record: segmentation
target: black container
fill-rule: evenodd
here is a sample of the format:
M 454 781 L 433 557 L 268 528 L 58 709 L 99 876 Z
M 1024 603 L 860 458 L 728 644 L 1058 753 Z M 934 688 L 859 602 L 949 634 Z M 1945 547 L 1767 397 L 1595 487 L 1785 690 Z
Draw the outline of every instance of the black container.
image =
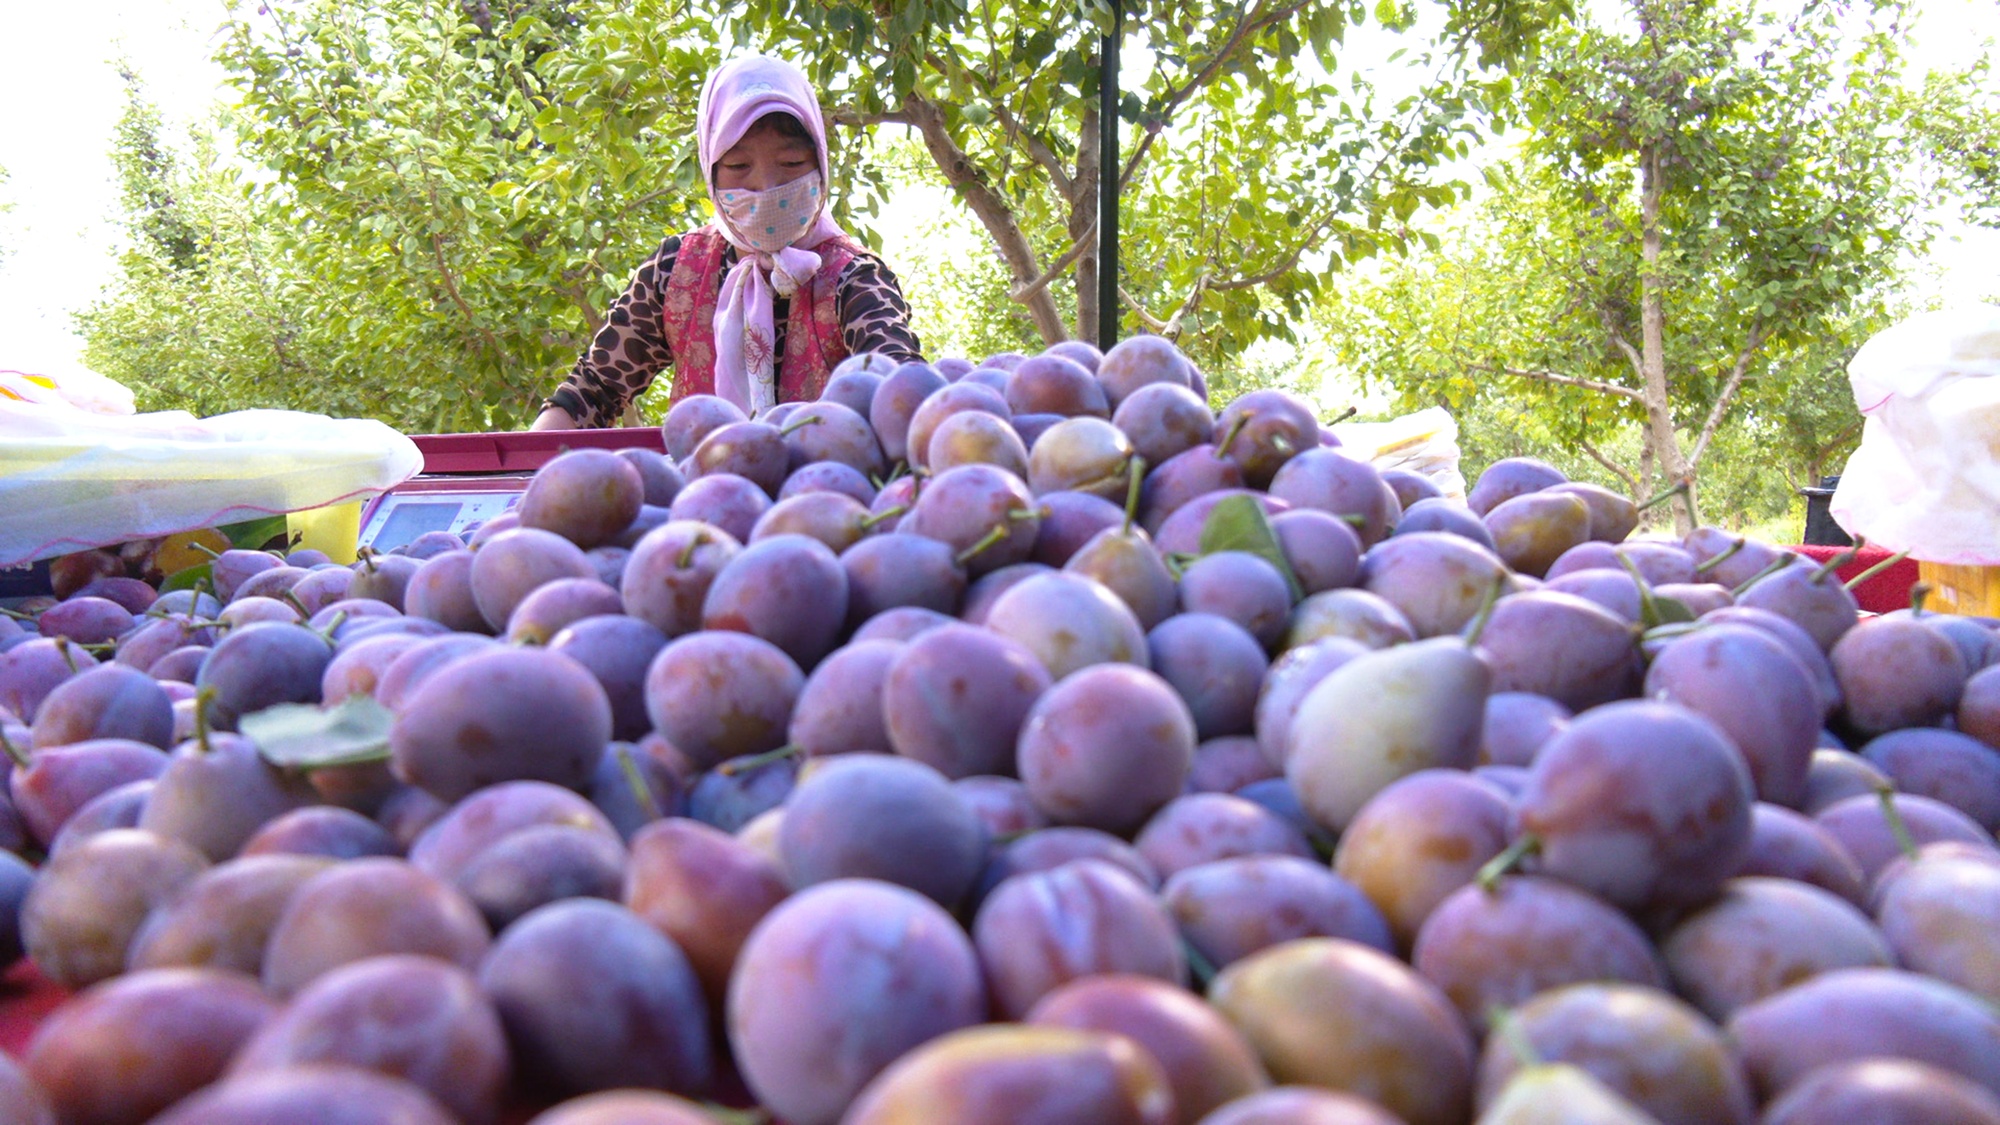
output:
M 1830 502 L 1840 479 L 1838 475 L 1821 477 L 1818 487 L 1807 487 L 1800 490 L 1807 502 L 1804 530 L 1802 541 L 1805 545 L 1828 546 L 1852 546 L 1852 538 L 1834 520 L 1830 511 Z
M 45 559 L 31 564 L 0 568 L 0 602 L 24 599 L 30 597 L 52 594 L 50 575 L 50 561 Z

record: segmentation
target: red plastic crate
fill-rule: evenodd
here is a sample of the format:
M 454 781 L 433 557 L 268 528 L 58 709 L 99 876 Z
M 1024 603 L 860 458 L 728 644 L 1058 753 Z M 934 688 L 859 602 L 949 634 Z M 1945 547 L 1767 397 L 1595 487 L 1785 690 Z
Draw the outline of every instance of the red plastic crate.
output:
M 412 435 L 412 439 L 424 456 L 423 475 L 532 472 L 565 450 L 583 448 L 617 449 L 636 447 L 664 453 L 664 437 L 658 426 L 585 430 Z

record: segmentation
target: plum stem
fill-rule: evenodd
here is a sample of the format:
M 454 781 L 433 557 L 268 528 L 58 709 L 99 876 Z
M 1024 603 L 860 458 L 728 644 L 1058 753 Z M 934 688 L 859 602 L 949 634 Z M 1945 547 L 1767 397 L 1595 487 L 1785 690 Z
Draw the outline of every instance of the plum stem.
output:
M 1130 535 L 1136 518 L 1147 462 L 1143 456 L 1135 452 L 1128 461 L 1129 480 L 1124 514 L 1123 531 L 1126 535 Z
M 1638 638 L 1641 642 L 1653 642 L 1673 640 L 1713 628 L 1714 622 L 1694 621 L 1676 621 L 1662 623 L 1649 628 L 1639 627 Z
M 337 634 L 349 617 L 348 611 L 343 609 L 336 612 L 325 628 L 315 632 L 331 647 L 337 647 Z
M 36 621 L 35 615 L 9 607 L 0 606 L 0 615 L 19 621 L 30 622 Z
M 1509 575 L 1503 573 L 1491 583 L 1467 629 L 1464 637 L 1466 646 L 1469 650 L 1476 646 L 1493 615 L 1502 591 L 1509 582 Z
M 1845 582 L 1845 588 L 1851 592 L 1878 574 L 1908 558 L 1909 552 L 1905 550 L 1897 553 L 1867 568 Z
M 703 1102 L 702 1107 L 703 1114 L 716 1121 L 720 1125 L 767 1125 L 774 1120 L 768 1111 L 761 1109 L 752 1109 L 742 1110 L 730 1108 L 714 1102 Z
M 1524 1068 L 1542 1065 L 1544 1060 L 1528 1036 L 1521 1029 L 1518 1021 L 1511 1010 L 1501 1004 L 1494 1004 L 1487 1011 L 1488 1022 L 1494 1034 L 1498 1036 L 1508 1051 L 1514 1055 L 1519 1065 Z
M 218 552 L 204 543 L 194 539 L 189 539 L 188 546 L 195 550 L 203 553 L 209 556 L 211 560 L 219 558 L 222 552 Z
M 1747 538 L 1738 537 L 1724 550 L 1696 565 L 1695 570 L 1696 575 L 1705 575 L 1712 570 L 1743 550 L 1747 544 Z
M 1227 455 L 1229 448 L 1240 433 L 1254 417 L 1254 412 L 1246 410 L 1233 420 L 1223 439 L 1216 447 L 1215 454 L 1218 459 Z
M 1792 559 L 1786 557 L 1782 554 L 1732 590 L 1732 597 L 1739 597 L 1763 580 L 1794 564 Z
M 645 779 L 641 773 L 628 747 L 619 746 L 615 751 L 621 772 L 639 807 L 649 822 L 662 819 L 664 814 Z
M 780 437 L 787 437 L 808 425 L 822 423 L 823 417 L 817 414 L 809 414 L 780 428 L 779 433 Z
M 1475 876 L 1474 882 L 1484 891 L 1493 894 L 1500 879 L 1515 869 L 1523 860 L 1539 851 L 1541 844 L 1540 837 L 1531 832 L 1524 832 L 1504 850 L 1481 867 Z
M 996 545 L 1008 537 L 1009 531 L 1008 527 L 995 525 L 983 538 L 958 553 L 954 560 L 961 566 L 965 565 L 984 551 Z
M 906 505 L 895 505 L 878 512 L 869 514 L 860 521 L 860 526 L 865 530 L 871 530 L 879 524 L 904 515 L 908 509 Z
M 1866 544 L 1865 536 L 1856 536 L 1851 546 L 1828 560 L 1813 573 L 1810 580 L 1816 585 L 1822 584 L 1826 578 L 1834 575 L 1838 569 L 1855 561 Z
M 368 574 L 374 574 L 378 569 L 374 560 L 377 553 L 370 547 L 361 547 L 358 552 L 359 561 L 358 565 L 365 567 Z
M 1910 603 L 1913 616 L 1923 616 L 1927 598 L 1933 591 L 1934 587 L 1930 583 L 1921 581 L 1912 585 L 1910 593 Z
M 14 763 L 16 767 L 24 770 L 31 767 L 31 756 L 6 735 L 4 723 L 0 723 L 0 748 Z
M 308 620 L 312 615 L 292 591 L 288 589 L 279 592 L 278 598 L 291 606 L 299 614 L 301 623 Z
M 70 650 L 71 643 L 69 638 L 60 635 L 55 638 L 55 646 L 73 675 L 78 673 L 80 669 L 73 654 Z
M 1189 967 L 1196 980 L 1205 990 L 1218 974 L 1218 967 L 1190 941 L 1183 937 L 1181 943 Z
M 715 767 L 715 772 L 726 777 L 732 777 L 747 771 L 790 758 L 801 756 L 804 750 L 803 745 L 796 743 L 789 743 L 774 750 L 732 759 L 724 762 Z
M 193 707 L 193 719 L 196 745 L 200 753 L 206 754 L 211 751 L 209 736 L 210 726 L 208 710 L 216 696 L 217 690 L 213 684 L 199 686 L 195 695 Z
M 1908 858 L 1916 858 L 1919 850 L 1906 822 L 1894 800 L 1895 791 L 1892 785 L 1877 785 L 1875 791 L 1882 808 L 1885 821 L 1901 853 Z
M 898 460 L 891 468 L 886 476 L 878 479 L 871 475 L 870 478 L 871 482 L 879 491 L 893 483 L 909 472 L 910 466 L 906 460 Z
M 1339 424 L 1358 415 L 1360 411 L 1358 406 L 1351 404 L 1329 421 L 1323 424 L 1330 426 Z
M 1691 483 L 1688 479 L 1682 479 L 1669 488 L 1635 506 L 1638 512 L 1643 513 L 1677 496 L 1685 496 L 1689 490 Z
M 684 569 L 692 565 L 694 555 L 697 549 L 709 540 L 705 532 L 696 532 L 690 538 L 677 560 L 678 567 Z
M 1661 620 L 1658 609 L 1658 604 L 1649 584 L 1631 558 L 1623 552 L 1614 552 L 1615 556 L 1622 567 L 1634 581 L 1641 598 L 1642 610 L 1646 620 L 1653 621 Z

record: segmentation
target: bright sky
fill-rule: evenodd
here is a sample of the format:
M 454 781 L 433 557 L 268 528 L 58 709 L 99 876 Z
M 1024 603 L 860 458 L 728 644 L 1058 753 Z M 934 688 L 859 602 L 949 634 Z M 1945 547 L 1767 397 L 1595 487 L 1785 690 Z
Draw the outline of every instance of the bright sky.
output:
M 80 344 L 70 317 L 93 300 L 115 272 L 117 189 L 108 153 L 125 98 L 116 63 L 125 57 L 137 68 L 174 137 L 177 125 L 201 117 L 215 99 L 230 96 L 211 57 L 215 29 L 224 19 L 227 0 L 101 0 L 84 8 L 9 0 L 5 11 L 14 55 L 0 71 L 0 164 L 9 174 L 0 197 L 14 207 L 0 218 L 0 367 L 48 370 L 73 363 Z M 1928 0 L 1925 21 L 1916 40 L 1917 50 L 1935 66 L 1958 62 L 1985 48 L 2000 20 L 1996 0 Z M 2000 295 L 2000 232 L 1976 231 L 1939 248 L 1940 292 Z
M 27 369 L 73 361 L 81 342 L 72 332 L 70 313 L 89 304 L 114 274 L 118 195 L 109 153 L 125 97 L 116 62 L 121 55 L 131 60 L 169 121 L 197 119 L 220 96 L 221 70 L 211 62 L 210 35 L 225 17 L 224 0 L 103 0 L 84 7 L 9 0 L 4 4 L 13 51 L 6 67 L 0 67 L 0 166 L 10 174 L 0 186 L 0 201 L 13 204 L 0 220 L 0 366 Z

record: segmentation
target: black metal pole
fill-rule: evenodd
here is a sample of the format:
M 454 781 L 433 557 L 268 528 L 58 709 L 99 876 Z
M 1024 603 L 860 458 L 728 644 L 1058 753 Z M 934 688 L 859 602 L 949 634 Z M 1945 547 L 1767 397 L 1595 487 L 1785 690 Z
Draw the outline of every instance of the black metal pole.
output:
M 1100 157 L 1098 343 L 1101 350 L 1109 350 L 1117 341 L 1120 316 L 1119 280 L 1119 198 L 1120 194 L 1119 119 L 1119 53 L 1122 36 L 1122 0 L 1107 0 L 1112 14 L 1111 34 L 1101 37 L 1100 112 L 1101 153 Z

